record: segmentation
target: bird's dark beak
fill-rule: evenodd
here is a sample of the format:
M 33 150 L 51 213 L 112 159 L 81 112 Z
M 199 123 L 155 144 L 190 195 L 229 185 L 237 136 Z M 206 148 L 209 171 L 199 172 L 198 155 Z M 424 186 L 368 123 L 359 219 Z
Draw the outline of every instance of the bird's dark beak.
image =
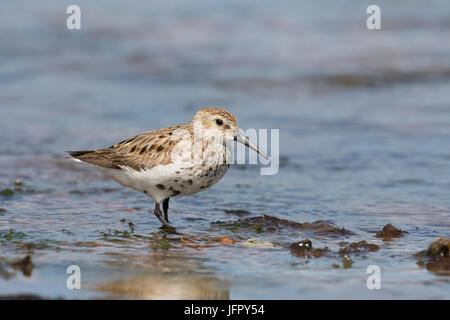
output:
M 234 138 L 234 140 L 239 142 L 243 144 L 251 149 L 255 150 L 255 151 L 267 160 L 269 160 L 268 156 L 263 152 L 256 146 L 249 141 L 248 140 L 248 139 L 238 132 Z

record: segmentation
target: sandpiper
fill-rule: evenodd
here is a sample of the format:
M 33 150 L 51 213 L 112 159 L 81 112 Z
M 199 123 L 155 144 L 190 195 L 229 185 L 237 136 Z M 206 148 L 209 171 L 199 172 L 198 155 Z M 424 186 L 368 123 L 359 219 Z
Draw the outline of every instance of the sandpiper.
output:
M 215 107 L 208 107 L 199 110 L 188 123 L 146 132 L 115 144 L 108 148 L 82 151 L 67 151 L 73 160 L 86 163 L 103 172 L 124 186 L 132 188 L 149 196 L 155 201 L 154 213 L 165 227 L 171 228 L 168 217 L 169 201 L 170 197 L 194 194 L 207 189 L 219 181 L 224 175 L 229 167 L 232 160 L 233 141 L 237 141 L 254 150 L 268 160 L 267 155 L 238 132 L 237 120 L 233 114 L 223 109 Z M 161 201 L 163 206 L 164 216 L 160 209 Z

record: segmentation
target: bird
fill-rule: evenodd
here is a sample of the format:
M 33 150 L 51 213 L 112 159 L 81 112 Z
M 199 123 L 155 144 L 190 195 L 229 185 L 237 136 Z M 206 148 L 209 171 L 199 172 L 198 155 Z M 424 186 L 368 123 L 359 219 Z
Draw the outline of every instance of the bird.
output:
M 165 228 L 173 228 L 169 223 L 168 215 L 169 201 L 171 197 L 190 195 L 206 190 L 221 180 L 227 171 L 233 159 L 232 153 L 234 140 L 254 150 L 268 161 L 268 156 L 239 132 L 237 119 L 230 111 L 217 107 L 207 107 L 198 110 L 189 122 L 165 128 L 144 132 L 106 148 L 89 150 L 66 151 L 74 161 L 85 163 L 101 171 L 122 185 L 137 190 L 152 198 L 156 202 L 153 212 Z M 160 204 L 162 203 L 163 211 L 161 213 Z

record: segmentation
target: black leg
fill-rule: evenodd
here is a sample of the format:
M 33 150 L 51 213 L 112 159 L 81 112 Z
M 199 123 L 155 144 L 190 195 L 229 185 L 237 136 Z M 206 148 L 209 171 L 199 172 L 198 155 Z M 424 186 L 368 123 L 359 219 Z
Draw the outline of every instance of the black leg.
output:
M 163 201 L 163 207 L 164 217 L 167 222 L 169 222 L 168 216 L 169 200 L 171 198 L 168 198 Z
M 156 217 L 160 220 L 165 227 L 172 228 L 169 224 L 164 218 L 160 209 L 159 204 L 160 203 L 156 203 L 155 206 L 154 213 Z

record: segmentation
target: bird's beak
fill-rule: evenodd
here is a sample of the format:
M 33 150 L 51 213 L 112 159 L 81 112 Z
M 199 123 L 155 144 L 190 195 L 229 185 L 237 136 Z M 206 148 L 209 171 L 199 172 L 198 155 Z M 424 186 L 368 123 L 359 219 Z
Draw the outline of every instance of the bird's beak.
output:
M 269 160 L 269 157 L 256 146 L 249 141 L 248 140 L 248 139 L 238 132 L 234 138 L 234 140 L 239 142 L 243 144 L 251 149 L 255 150 L 255 151 L 267 160 Z

